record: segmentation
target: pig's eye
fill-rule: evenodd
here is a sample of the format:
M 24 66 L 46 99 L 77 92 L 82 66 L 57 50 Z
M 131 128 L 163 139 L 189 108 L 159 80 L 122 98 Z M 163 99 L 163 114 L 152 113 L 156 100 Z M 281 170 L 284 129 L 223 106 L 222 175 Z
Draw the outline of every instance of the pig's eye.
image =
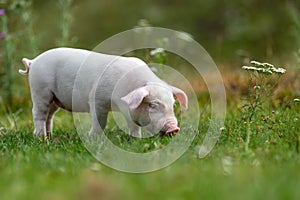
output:
M 156 109 L 158 106 L 158 104 L 154 103 L 149 103 L 148 106 L 149 104 L 149 108 L 154 109 Z

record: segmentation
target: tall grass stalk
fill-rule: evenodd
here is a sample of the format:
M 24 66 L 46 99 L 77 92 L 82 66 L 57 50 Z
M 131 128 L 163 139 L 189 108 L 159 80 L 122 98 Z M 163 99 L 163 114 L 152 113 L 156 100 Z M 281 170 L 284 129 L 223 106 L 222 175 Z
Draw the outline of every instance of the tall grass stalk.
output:
M 23 22 L 24 20 L 26 34 L 29 40 L 30 52 L 32 52 L 33 56 L 36 56 L 38 53 L 38 44 L 36 35 L 34 31 L 33 26 L 34 19 L 32 11 L 32 0 L 26 0 L 28 1 L 24 1 L 23 6 L 22 12 L 22 16 Z
M 62 18 L 60 22 L 61 38 L 58 42 L 58 45 L 62 46 L 66 46 L 71 44 L 72 43 L 72 39 L 70 36 L 70 30 L 73 20 L 72 12 L 70 11 L 71 9 L 71 5 L 73 1 L 74 0 L 59 0 L 58 5 L 59 8 L 62 14 Z
M 6 35 L 4 39 L 5 45 L 5 69 L 5 73 L 6 75 L 4 79 L 4 85 L 3 83 L 4 89 L 4 94 L 6 100 L 7 98 L 8 105 L 11 106 L 12 104 L 12 94 L 13 74 L 13 62 L 14 48 L 14 44 L 11 35 L 9 34 L 8 23 L 8 19 L 7 15 L 3 15 L 2 17 L 1 15 L 2 25 L 2 29 L 3 31 Z

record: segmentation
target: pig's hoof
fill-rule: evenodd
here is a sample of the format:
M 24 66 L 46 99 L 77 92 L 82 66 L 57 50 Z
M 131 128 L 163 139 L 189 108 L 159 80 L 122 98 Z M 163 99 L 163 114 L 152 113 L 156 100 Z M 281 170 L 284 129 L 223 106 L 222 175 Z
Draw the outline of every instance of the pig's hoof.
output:
M 39 137 L 47 137 L 47 134 L 43 133 L 34 133 L 34 136 Z
M 34 132 L 34 134 L 33 135 L 40 141 L 44 143 L 45 143 L 49 144 L 49 140 L 51 135 L 47 136 L 47 134 L 40 133 L 38 134 Z
M 91 129 L 88 134 L 89 137 L 91 138 L 95 138 L 100 135 L 101 135 L 102 131 L 96 131 L 93 129 Z
M 47 132 L 46 137 L 49 139 L 51 139 L 52 133 L 51 132 Z
M 47 134 L 45 132 L 41 131 L 36 131 L 36 129 L 34 132 L 34 136 L 41 138 L 47 138 Z
M 142 134 L 140 133 L 132 133 L 134 134 L 130 133 L 131 138 L 132 137 L 141 139 L 142 138 Z

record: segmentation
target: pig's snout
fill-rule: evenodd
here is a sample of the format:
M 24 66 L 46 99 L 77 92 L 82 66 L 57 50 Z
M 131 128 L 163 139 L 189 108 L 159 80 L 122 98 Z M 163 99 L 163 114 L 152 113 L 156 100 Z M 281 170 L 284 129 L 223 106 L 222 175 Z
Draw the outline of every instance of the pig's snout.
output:
M 167 120 L 166 120 L 165 124 L 161 130 L 160 133 L 160 134 L 164 135 L 162 134 L 178 133 L 180 130 L 181 129 L 177 126 L 177 122 L 176 118 L 171 118 Z
M 169 128 L 166 132 L 166 134 L 174 133 L 178 133 L 180 130 L 180 128 L 178 127 L 172 127 L 174 128 Z

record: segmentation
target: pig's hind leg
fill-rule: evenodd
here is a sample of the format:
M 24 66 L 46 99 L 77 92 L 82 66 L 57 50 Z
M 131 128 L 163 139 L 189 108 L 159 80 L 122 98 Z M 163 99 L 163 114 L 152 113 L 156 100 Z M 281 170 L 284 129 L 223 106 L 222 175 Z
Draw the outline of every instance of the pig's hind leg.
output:
M 50 136 L 52 134 L 53 118 L 55 113 L 59 108 L 55 103 L 54 101 L 50 104 L 48 113 L 46 123 L 46 128 L 47 136 Z
M 48 116 L 50 108 L 50 105 L 53 98 L 52 92 L 47 90 L 48 89 L 45 89 L 41 90 L 36 90 L 31 91 L 32 97 L 33 107 L 32 111 L 34 123 L 34 135 L 45 137 L 47 136 L 46 123 Z

